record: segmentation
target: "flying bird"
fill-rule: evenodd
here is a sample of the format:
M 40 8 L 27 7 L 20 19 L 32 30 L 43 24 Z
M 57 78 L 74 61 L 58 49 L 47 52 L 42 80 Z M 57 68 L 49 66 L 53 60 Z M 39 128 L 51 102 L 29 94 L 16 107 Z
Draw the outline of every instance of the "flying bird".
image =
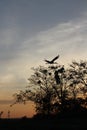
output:
M 44 60 L 45 62 L 49 64 L 53 64 L 57 62 L 53 62 L 59 58 L 59 55 L 57 56 L 50 61 L 48 60 Z

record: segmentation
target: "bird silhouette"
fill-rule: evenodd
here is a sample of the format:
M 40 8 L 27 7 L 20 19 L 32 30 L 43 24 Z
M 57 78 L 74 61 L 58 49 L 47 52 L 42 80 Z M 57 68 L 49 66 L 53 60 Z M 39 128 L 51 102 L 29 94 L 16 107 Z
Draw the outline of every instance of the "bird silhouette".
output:
M 64 70 L 64 66 L 62 67 L 58 70 L 58 73 L 62 73 L 66 70 Z
M 57 62 L 53 62 L 59 58 L 59 55 L 57 56 L 50 61 L 48 60 L 44 60 L 45 62 L 49 64 L 53 64 Z
M 55 74 L 54 78 L 55 78 L 57 84 L 60 84 L 60 78 L 58 74 L 58 71 L 55 71 L 54 75 Z

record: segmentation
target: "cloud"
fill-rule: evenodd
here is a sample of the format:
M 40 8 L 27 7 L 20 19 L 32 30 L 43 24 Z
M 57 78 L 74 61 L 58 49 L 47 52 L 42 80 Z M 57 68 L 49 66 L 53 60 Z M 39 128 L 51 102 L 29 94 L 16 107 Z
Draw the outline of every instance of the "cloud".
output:
M 26 36 L 22 34 L 21 33 L 22 29 L 13 27 L 9 29 L 8 28 L 0 32 L 1 36 L 0 51 L 0 88 L 2 88 L 1 91 L 4 95 L 6 92 L 6 90 L 13 92 L 17 90 L 17 88 L 20 89 L 26 88 L 25 87 L 27 83 L 27 80 L 31 74 L 31 70 L 30 72 L 31 67 L 37 67 L 35 66 L 45 63 L 43 62 L 44 58 L 48 58 L 47 59 L 55 56 L 59 54 L 60 56 L 58 62 L 65 64 L 69 63 L 70 62 L 74 59 L 78 60 L 81 59 L 86 59 L 87 53 L 87 16 L 86 18 L 87 13 L 85 11 L 85 13 L 82 17 L 66 22 L 60 23 L 62 24 L 57 24 L 53 27 L 44 31 L 39 32 L 35 35 L 34 35 L 30 38 L 28 35 Z M 5 93 L 4 91 L 5 89 Z
M 10 105 L 11 104 L 15 101 L 11 100 L 0 100 L 0 105 L 3 105 L 6 104 L 4 105 L 9 104 Z
M 85 11 L 85 14 L 81 17 L 70 21 L 55 25 L 55 26 L 50 29 L 48 29 L 45 31 L 38 32 L 38 33 L 31 38 L 28 36 L 28 32 L 27 31 L 27 36 L 23 35 L 24 34 L 20 33 L 24 31 L 21 28 L 13 27 L 5 29 L 1 32 L 0 33 L 1 35 L 0 40 L 1 38 L 0 49 L 0 61 L 2 66 L 4 63 L 5 68 L 4 69 L 6 68 L 6 64 L 11 65 L 19 64 L 19 60 L 21 64 L 25 65 L 23 62 L 29 63 L 30 67 L 34 62 L 38 61 L 39 63 L 39 59 L 45 57 L 55 55 L 59 53 L 63 58 L 66 54 L 67 57 L 68 53 L 70 56 L 72 52 L 72 57 L 70 58 L 73 58 L 73 52 L 75 57 L 75 55 L 81 56 L 82 55 L 83 55 L 81 52 L 84 51 L 84 54 L 85 56 L 86 50 L 86 45 L 87 37 L 86 39 L 87 27 L 87 21 L 86 14 L 87 14 Z M 80 55 L 78 54 L 80 53 Z M 80 49 L 77 49 L 78 48 Z
M 80 59 L 81 58 L 85 58 L 87 45 L 87 18 L 85 18 L 81 17 L 81 18 L 76 19 L 73 21 L 67 21 L 69 22 L 59 24 L 52 28 L 46 31 L 42 32 L 41 32 L 31 39 L 24 43 L 29 43 L 27 44 L 24 44 L 27 46 L 26 49 L 28 46 L 28 44 L 31 44 L 31 43 L 35 45 L 35 44 L 37 45 L 36 50 L 36 54 L 39 55 L 44 56 L 42 55 L 47 56 L 51 56 L 55 54 L 55 55 L 59 53 L 64 57 L 69 55 L 68 59 L 71 55 L 71 61 L 73 57 L 74 58 L 78 58 L 77 57 Z
M 11 27 L 10 29 L 8 28 L 2 31 L 1 35 L 0 52 L 0 56 L 1 70 L 1 74 L 6 73 L 13 73 L 19 75 L 19 76 L 23 74 L 24 73 L 23 69 L 28 69 L 28 65 L 30 68 L 35 65 L 34 64 L 38 63 L 36 64 L 42 63 L 39 61 L 44 59 L 42 58 L 47 58 L 60 54 L 61 58 L 60 60 L 64 60 L 65 59 L 68 61 L 76 58 L 77 59 L 86 58 L 87 39 L 86 36 L 87 38 L 87 12 L 85 12 L 82 16 L 76 19 L 68 21 L 69 22 L 64 22 L 60 24 L 58 24 L 51 28 L 44 31 L 39 32 L 31 38 L 28 35 L 25 37 L 26 36 L 20 33 L 24 30 L 17 28 Z M 17 74 L 17 70 L 19 74 Z
M 27 79 L 29 77 L 26 77 L 26 79 L 22 76 L 18 77 L 17 74 L 12 73 L 14 74 L 9 74 L 9 73 L 6 75 L 0 76 L 0 99 L 12 99 L 14 93 L 16 93 L 20 91 L 21 90 L 25 90 L 25 88 L 28 84 Z

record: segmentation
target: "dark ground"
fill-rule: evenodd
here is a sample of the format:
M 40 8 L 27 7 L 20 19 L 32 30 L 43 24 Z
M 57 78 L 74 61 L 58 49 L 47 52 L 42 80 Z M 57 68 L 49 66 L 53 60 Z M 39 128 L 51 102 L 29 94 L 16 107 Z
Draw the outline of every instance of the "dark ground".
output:
M 69 115 L 69 113 L 66 117 L 66 115 L 60 116 L 61 115 L 56 116 L 52 116 L 50 117 L 46 116 L 46 117 L 41 116 L 37 116 L 31 119 L 27 118 L 23 117 L 25 118 L 17 119 L 0 119 L 0 130 L 36 130 L 34 129 L 39 130 L 87 130 L 87 113 L 83 114 L 85 115 L 71 115 L 73 114 Z

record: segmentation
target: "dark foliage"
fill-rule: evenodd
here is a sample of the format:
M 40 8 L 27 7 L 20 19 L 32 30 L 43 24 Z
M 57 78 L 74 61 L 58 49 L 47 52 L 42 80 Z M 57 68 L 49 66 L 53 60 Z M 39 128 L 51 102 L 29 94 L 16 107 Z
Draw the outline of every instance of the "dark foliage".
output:
M 16 103 L 24 103 L 29 100 L 33 101 L 36 105 L 36 113 L 42 115 L 53 115 L 66 112 L 70 112 L 74 111 L 77 112 L 81 111 L 81 112 L 87 109 L 87 62 L 85 61 L 81 61 L 79 62 L 73 61 L 67 69 L 64 66 L 64 65 L 55 64 L 53 63 L 47 66 L 40 66 L 37 68 L 33 68 L 34 74 L 27 80 L 29 80 L 29 84 L 28 88 L 24 91 L 20 91 L 20 93 L 14 95 Z M 55 57 L 57 58 L 52 60 L 53 61 L 55 60 L 59 57 Z

